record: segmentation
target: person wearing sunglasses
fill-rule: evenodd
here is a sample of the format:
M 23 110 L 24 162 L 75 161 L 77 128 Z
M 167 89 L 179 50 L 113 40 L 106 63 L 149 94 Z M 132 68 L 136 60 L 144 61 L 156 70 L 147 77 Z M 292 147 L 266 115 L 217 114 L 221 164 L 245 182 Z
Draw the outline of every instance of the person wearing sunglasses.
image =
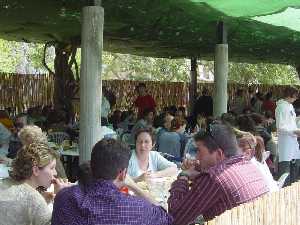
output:
M 182 170 L 177 179 L 172 185 L 168 202 L 169 213 L 173 216 L 175 225 L 186 225 L 192 223 L 201 215 L 207 221 L 240 204 L 251 201 L 261 196 L 269 191 L 269 190 L 259 170 L 242 153 L 238 145 L 236 137 L 231 127 L 221 123 L 215 123 L 210 125 L 206 131 L 197 133 L 194 137 L 197 148 L 196 160 L 193 161 L 185 160 L 183 164 Z

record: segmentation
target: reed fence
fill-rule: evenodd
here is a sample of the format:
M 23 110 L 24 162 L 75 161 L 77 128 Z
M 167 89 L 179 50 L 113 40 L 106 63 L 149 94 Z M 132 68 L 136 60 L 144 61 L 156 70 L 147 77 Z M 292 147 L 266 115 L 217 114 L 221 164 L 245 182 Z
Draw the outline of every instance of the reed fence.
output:
M 300 181 L 292 185 L 282 189 L 278 192 L 270 193 L 252 202 L 244 204 L 230 210 L 226 211 L 222 214 L 209 222 L 205 223 L 205 225 L 296 225 L 300 224 L 299 218 L 300 214 Z
M 22 112 L 32 107 L 44 105 L 50 105 L 53 103 L 54 79 L 52 75 L 46 74 L 32 75 L 8 74 L 0 73 L 0 108 L 11 108 L 16 112 Z M 174 105 L 179 106 L 186 106 L 189 99 L 189 83 L 177 82 L 168 82 L 146 81 L 147 90 L 154 98 L 157 104 L 157 109 L 159 110 L 166 106 Z M 103 86 L 116 95 L 116 104 L 113 109 L 120 109 L 122 110 L 130 108 L 136 97 L 135 87 L 140 83 L 139 81 L 119 80 L 103 80 Z M 228 91 L 229 102 L 231 102 L 236 96 L 237 89 L 246 89 L 250 88 L 254 90 L 258 90 L 263 93 L 270 91 L 272 91 L 275 98 L 280 96 L 285 86 L 257 85 L 247 86 L 249 85 L 235 84 L 229 84 Z M 209 93 L 212 94 L 214 88 L 213 83 L 199 83 L 197 89 L 197 90 L 200 95 L 204 87 L 207 88 Z M 78 97 L 74 99 L 74 104 L 77 112 L 79 109 Z

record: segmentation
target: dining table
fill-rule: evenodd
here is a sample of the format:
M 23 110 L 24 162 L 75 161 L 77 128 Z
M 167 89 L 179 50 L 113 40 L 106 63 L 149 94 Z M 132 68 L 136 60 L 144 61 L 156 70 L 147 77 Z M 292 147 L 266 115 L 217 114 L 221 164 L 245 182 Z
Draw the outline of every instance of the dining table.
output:
M 0 164 L 0 180 L 5 178 L 9 177 L 9 171 L 10 167 L 5 164 Z

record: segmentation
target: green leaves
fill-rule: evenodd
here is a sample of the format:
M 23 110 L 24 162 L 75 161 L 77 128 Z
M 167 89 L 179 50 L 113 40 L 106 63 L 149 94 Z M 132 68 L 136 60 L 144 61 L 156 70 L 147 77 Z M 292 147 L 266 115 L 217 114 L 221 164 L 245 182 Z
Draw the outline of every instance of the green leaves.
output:
M 166 81 L 177 81 L 188 82 L 190 78 L 190 59 L 177 59 L 155 58 L 132 55 L 115 53 L 103 52 L 103 79 L 117 79 Z M 257 63 L 259 64 L 237 63 L 229 63 L 229 81 L 232 82 L 247 84 L 272 84 L 277 85 L 300 84 L 298 76 L 295 68 L 289 65 L 269 64 Z M 47 73 L 42 63 L 43 55 L 43 49 L 44 45 L 40 44 L 26 44 L 19 42 L 9 42 L 0 39 L 0 72 L 15 73 L 22 63 L 34 69 L 34 71 Z M 55 54 L 53 49 L 48 49 L 46 56 L 47 65 L 53 70 L 54 58 Z M 200 60 L 198 64 L 204 65 L 206 73 L 214 71 L 213 62 Z M 75 57 L 80 67 L 80 48 Z

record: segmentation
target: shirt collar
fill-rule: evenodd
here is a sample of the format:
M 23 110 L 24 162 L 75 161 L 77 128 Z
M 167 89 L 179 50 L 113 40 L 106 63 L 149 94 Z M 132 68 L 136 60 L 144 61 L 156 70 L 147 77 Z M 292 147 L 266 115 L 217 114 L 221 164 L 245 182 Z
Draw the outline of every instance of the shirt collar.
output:
M 106 190 L 118 191 L 118 189 L 115 184 L 114 184 L 112 180 L 108 180 L 98 179 L 100 180 L 96 180 L 92 182 L 92 183 L 88 185 L 88 190 L 101 190 L 105 189 Z

